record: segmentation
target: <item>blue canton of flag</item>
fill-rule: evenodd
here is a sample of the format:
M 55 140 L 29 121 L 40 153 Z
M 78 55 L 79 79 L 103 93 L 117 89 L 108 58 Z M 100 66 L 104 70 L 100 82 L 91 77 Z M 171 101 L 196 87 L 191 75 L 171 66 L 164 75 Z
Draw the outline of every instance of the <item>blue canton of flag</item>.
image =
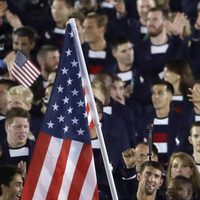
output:
M 67 35 L 65 44 L 67 45 L 62 53 L 56 80 L 54 84 L 54 89 L 53 89 L 46 115 L 45 123 L 43 124 L 42 131 L 46 132 L 56 137 L 81 141 L 86 143 L 90 143 L 89 131 L 88 126 L 87 116 L 84 99 L 83 89 L 82 85 L 80 69 L 79 65 L 72 31 L 69 25 L 67 31 L 69 34 Z

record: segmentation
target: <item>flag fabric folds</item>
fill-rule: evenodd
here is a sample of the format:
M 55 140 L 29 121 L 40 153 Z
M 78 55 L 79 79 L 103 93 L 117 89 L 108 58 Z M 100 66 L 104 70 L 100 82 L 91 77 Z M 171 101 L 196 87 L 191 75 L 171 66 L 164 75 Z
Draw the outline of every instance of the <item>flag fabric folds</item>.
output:
M 32 62 L 28 59 L 26 57 L 21 50 L 17 50 L 16 57 L 16 59 L 14 63 L 13 62 L 13 67 L 11 73 L 12 75 L 19 83 L 28 88 L 31 87 L 31 86 L 41 73 L 40 72 L 37 68 L 38 67 L 34 66 Z
M 37 200 L 76 200 L 80 199 L 82 200 L 99 199 L 98 196 L 97 183 L 93 157 L 90 139 L 88 124 L 86 107 L 84 99 L 84 90 L 82 85 L 80 68 L 77 56 L 79 52 L 76 51 L 75 44 L 75 39 L 71 25 L 69 23 L 66 29 L 64 45 L 63 51 L 61 56 L 55 81 L 41 130 L 37 140 L 32 160 L 31 161 L 26 180 L 22 196 L 22 200 L 32 199 Z

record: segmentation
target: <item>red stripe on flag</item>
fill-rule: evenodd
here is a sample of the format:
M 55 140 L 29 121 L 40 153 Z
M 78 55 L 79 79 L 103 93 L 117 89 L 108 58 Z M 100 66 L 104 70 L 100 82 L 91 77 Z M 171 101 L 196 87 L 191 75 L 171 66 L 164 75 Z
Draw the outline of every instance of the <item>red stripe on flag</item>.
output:
M 153 136 L 153 142 L 157 143 L 161 143 L 164 142 L 162 143 L 166 142 L 164 143 L 168 142 L 168 133 L 154 133 Z
M 31 66 L 31 67 L 34 72 L 38 75 L 40 75 L 41 74 L 38 68 L 29 61 L 26 62 Z
M 96 188 L 95 188 L 92 200 L 99 200 L 98 190 L 98 186 L 96 184 Z
M 67 160 L 68 157 L 71 144 L 72 141 L 70 140 L 64 140 L 59 157 L 58 158 L 58 159 L 54 173 L 53 178 L 52 178 L 48 193 L 46 199 L 47 200 L 58 199 L 58 197 L 60 190 L 64 174 L 66 166 Z
M 89 114 L 90 108 L 88 103 L 87 102 L 86 109 L 87 114 Z
M 94 126 L 94 124 L 92 120 L 89 125 L 89 127 L 91 130 Z
M 30 165 L 25 183 L 24 190 L 23 188 L 22 200 L 26 200 L 30 199 L 31 200 L 34 194 L 34 193 L 41 170 L 43 166 L 43 164 L 48 148 L 51 138 L 50 136 L 42 132 L 38 136 L 34 151 L 32 159 Z
M 23 67 L 24 74 L 25 73 L 28 75 L 26 76 L 30 76 L 28 77 L 34 81 L 38 76 L 38 75 L 34 73 L 30 66 L 31 65 L 25 64 L 25 67 Z
M 86 175 L 92 159 L 92 154 L 91 145 L 85 144 L 84 144 L 82 148 L 82 150 L 79 157 L 76 168 L 71 185 L 68 196 L 68 199 L 72 200 L 79 199 L 80 194 L 81 190 L 80 187 L 81 189 L 85 180 Z

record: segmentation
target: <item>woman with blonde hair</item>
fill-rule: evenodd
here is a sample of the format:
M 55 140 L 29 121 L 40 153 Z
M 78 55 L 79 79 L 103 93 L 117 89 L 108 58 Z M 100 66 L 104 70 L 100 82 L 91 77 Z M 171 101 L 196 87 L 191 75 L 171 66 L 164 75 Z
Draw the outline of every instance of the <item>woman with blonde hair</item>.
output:
M 189 154 L 182 152 L 178 152 L 171 155 L 170 160 L 167 173 L 167 184 L 169 185 L 172 180 L 177 176 L 182 176 L 186 177 L 190 179 L 192 183 L 194 192 L 194 199 L 200 199 L 200 175 L 198 171 L 197 167 L 194 160 L 193 159 Z

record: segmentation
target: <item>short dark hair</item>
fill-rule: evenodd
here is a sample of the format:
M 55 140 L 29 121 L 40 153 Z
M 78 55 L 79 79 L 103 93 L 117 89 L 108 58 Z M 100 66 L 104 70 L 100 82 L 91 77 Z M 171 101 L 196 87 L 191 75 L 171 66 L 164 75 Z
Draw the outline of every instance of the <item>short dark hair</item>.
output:
M 172 84 L 167 81 L 163 80 L 159 80 L 154 82 L 153 83 L 151 88 L 156 85 L 162 85 L 166 86 L 168 92 L 170 92 L 173 96 L 174 94 L 174 89 Z
M 123 36 L 119 36 L 121 37 L 114 38 L 110 44 L 111 44 L 111 48 L 114 49 L 115 49 L 120 45 L 131 42 L 131 40 L 127 37 Z
M 166 68 L 175 73 L 179 75 L 180 75 L 180 84 L 179 88 L 183 95 L 187 95 L 188 93 L 188 88 L 190 88 L 192 87 L 194 83 L 194 79 L 191 68 L 189 64 L 189 63 L 182 59 L 171 59 L 173 60 L 169 60 L 165 65 Z
M 165 9 L 161 6 L 158 6 L 150 8 L 148 13 L 151 12 L 161 12 L 164 18 L 167 19 L 169 14 L 169 10 Z
M 196 121 L 192 123 L 190 130 L 190 135 L 192 135 L 192 131 L 193 127 L 200 127 L 200 121 Z
M 95 19 L 98 27 L 106 27 L 108 22 L 108 17 L 107 16 L 103 14 L 99 14 L 95 12 L 91 12 L 87 14 L 85 18 L 86 19 Z
M 10 123 L 9 124 L 13 122 L 13 120 L 17 117 L 27 118 L 29 122 L 30 120 L 30 116 L 29 112 L 21 108 L 17 107 L 14 107 L 10 109 L 6 114 L 6 120 L 5 118 L 6 123 Z
M 157 156 L 158 156 L 158 150 L 155 144 L 152 144 L 152 153 Z M 137 144 L 136 147 L 140 145 L 148 146 L 148 143 L 146 142 L 141 142 Z
M 22 174 L 22 170 L 15 166 L 7 165 L 3 165 L 1 166 L 0 167 L 0 187 L 1 185 L 2 184 L 3 184 L 7 186 L 9 186 L 10 182 L 14 179 L 13 178 L 16 174 L 20 174 L 22 177 L 23 172 Z M 2 191 L 1 186 L 0 189 L 0 196 L 2 195 Z
M 53 45 L 44 45 L 42 46 L 41 46 L 37 53 L 37 57 L 40 56 L 38 57 L 42 57 L 46 55 L 48 53 L 46 52 L 53 51 L 59 51 L 58 47 L 57 47 Z
M 161 176 L 162 176 L 164 172 L 164 168 L 163 167 L 159 162 L 153 161 L 146 161 L 143 163 L 142 164 L 140 168 L 140 173 L 142 173 L 145 169 L 147 167 L 151 167 L 159 170 L 160 172 L 161 170 Z
M 28 37 L 31 42 L 35 42 L 38 37 L 38 35 L 36 31 L 32 27 L 26 26 L 22 26 L 24 27 L 20 27 L 14 30 L 13 32 L 13 36 L 15 35 L 24 37 Z

